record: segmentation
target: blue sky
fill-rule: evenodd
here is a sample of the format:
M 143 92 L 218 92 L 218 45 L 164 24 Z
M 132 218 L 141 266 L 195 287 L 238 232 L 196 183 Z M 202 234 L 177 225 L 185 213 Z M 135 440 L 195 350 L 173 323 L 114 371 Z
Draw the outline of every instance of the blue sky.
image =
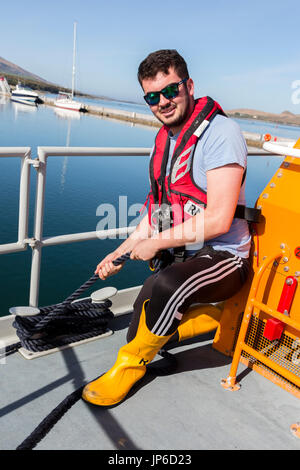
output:
M 66 86 L 71 86 L 73 34 L 73 22 L 77 20 L 77 65 L 76 88 L 82 91 L 103 95 L 115 98 L 142 102 L 142 93 L 136 78 L 137 67 L 147 54 L 155 50 L 165 48 L 175 48 L 182 54 L 188 63 L 190 74 L 196 84 L 196 96 L 211 95 L 226 109 L 249 108 L 272 112 L 281 112 L 285 110 L 300 114 L 300 98 L 293 102 L 292 96 L 300 97 L 300 39 L 299 28 L 300 0 L 266 0 L 216 0 L 209 2 L 201 0 L 153 0 L 149 2 L 133 0 L 122 1 L 118 0 L 65 0 L 46 2 L 31 0 L 14 2 L 1 2 L 0 31 L 0 56 L 50 81 Z

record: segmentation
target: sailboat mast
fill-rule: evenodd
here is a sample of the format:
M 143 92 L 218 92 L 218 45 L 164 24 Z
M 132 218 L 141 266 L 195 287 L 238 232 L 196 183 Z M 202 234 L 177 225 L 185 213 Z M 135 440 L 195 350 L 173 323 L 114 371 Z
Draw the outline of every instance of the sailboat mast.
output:
M 76 30 L 77 24 L 78 23 L 74 22 L 74 26 L 73 45 L 73 60 L 72 77 L 72 100 L 74 96 L 75 82 L 75 66 L 76 48 Z

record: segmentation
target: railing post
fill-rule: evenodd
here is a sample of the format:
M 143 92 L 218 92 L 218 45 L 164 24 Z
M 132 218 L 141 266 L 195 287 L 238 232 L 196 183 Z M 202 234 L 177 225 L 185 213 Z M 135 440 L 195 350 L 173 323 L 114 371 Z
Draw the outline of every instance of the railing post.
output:
M 32 257 L 31 272 L 30 285 L 29 306 L 38 307 L 39 291 L 40 277 L 42 244 L 41 242 L 43 234 L 44 203 L 45 195 L 46 173 L 47 155 L 41 148 L 37 149 L 39 164 L 37 171 L 36 196 L 35 205 L 34 236 L 34 242 L 32 245 Z

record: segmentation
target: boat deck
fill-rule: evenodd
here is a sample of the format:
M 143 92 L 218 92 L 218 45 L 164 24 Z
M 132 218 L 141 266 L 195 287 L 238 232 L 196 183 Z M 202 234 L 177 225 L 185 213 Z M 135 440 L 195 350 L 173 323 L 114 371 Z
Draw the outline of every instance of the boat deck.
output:
M 161 377 L 149 372 L 120 405 L 109 408 L 103 408 L 88 404 L 80 398 L 35 448 L 41 450 L 222 450 L 244 449 L 279 450 L 296 450 L 300 448 L 300 440 L 291 433 L 290 425 L 300 420 L 299 403 L 295 397 L 258 374 L 240 365 L 239 369 L 240 391 L 236 392 L 225 391 L 220 384 L 220 380 L 228 375 L 231 359 L 211 348 L 213 334 L 199 336 L 170 350 L 178 359 L 178 369 L 173 373 Z M 123 315 L 114 319 L 109 326 L 115 331 L 111 336 L 28 361 L 18 352 L 7 356 L 5 362 L 1 364 L 2 384 L 0 395 L 2 427 L 0 449 L 13 451 L 64 398 L 83 384 L 96 378 L 113 364 L 118 348 L 125 342 L 126 332 L 131 315 Z M 155 363 L 165 361 L 157 356 Z

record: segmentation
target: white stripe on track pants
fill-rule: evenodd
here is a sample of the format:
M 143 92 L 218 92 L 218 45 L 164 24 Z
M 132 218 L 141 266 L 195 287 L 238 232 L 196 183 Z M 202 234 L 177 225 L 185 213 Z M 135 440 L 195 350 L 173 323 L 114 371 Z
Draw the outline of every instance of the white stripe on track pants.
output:
M 194 303 L 209 303 L 223 301 L 233 296 L 242 287 L 249 273 L 249 263 L 248 259 L 238 257 L 226 251 L 216 250 L 209 246 L 205 246 L 195 255 L 182 262 L 172 263 L 155 275 L 150 276 L 145 282 L 134 304 L 134 309 L 126 340 L 131 341 L 136 333 L 143 304 L 146 299 L 150 299 L 146 311 L 146 324 L 153 334 L 161 336 L 169 335 L 175 332 L 184 314 L 190 305 Z

